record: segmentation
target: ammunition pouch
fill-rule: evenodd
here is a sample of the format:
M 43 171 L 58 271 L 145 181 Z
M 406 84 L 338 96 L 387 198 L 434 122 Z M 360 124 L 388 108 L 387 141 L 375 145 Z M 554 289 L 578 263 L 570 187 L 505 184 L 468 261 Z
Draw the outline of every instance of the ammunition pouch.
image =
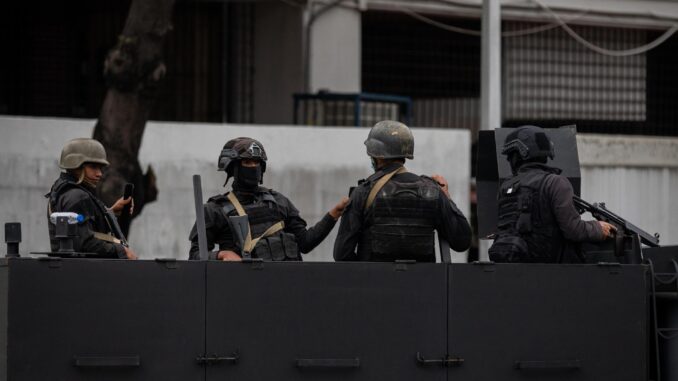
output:
M 431 226 L 422 225 L 418 226 L 410 225 L 411 226 L 400 225 L 395 230 L 393 226 L 375 225 L 371 228 L 371 249 L 373 258 L 378 261 L 392 261 L 396 259 L 408 259 L 423 260 L 431 255 L 435 251 L 434 235 L 434 231 Z
M 301 257 L 296 239 L 293 234 L 282 232 L 277 234 L 261 238 L 257 243 L 253 251 L 253 256 L 268 261 L 301 261 Z
M 525 262 L 529 255 L 529 251 L 528 246 L 524 239 L 518 236 L 504 236 L 496 238 L 488 253 L 491 261 L 500 263 Z

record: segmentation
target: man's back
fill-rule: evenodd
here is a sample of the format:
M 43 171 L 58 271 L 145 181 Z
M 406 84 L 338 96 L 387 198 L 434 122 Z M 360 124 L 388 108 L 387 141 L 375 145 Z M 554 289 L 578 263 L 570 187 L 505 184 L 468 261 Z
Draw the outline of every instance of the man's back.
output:
M 604 239 L 600 226 L 596 221 L 583 221 L 573 204 L 573 189 L 566 177 L 560 175 L 560 170 L 538 163 L 529 163 L 521 166 L 516 175 L 502 183 L 498 200 L 498 231 L 493 245 L 490 251 L 490 259 L 499 262 L 524 262 L 553 263 L 573 260 L 570 242 L 599 241 Z
M 394 174 L 379 190 L 371 204 L 368 199 L 374 188 L 380 186 L 379 180 L 402 167 L 400 163 L 393 163 L 382 168 L 359 185 L 351 195 L 351 201 L 342 219 L 334 250 L 335 260 L 390 261 L 401 259 L 410 259 L 425 262 L 435 262 L 434 243 L 434 230 L 438 231 L 450 243 L 452 248 L 460 252 L 468 248 L 471 232 L 465 217 L 432 179 L 407 172 Z

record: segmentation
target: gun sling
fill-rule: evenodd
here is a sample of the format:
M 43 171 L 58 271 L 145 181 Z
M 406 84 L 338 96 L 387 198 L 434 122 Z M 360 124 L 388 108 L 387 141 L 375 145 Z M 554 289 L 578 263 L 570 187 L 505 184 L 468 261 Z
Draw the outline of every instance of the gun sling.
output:
M 399 167 L 399 168 L 381 177 L 375 184 L 372 188 L 368 196 L 367 200 L 365 204 L 365 211 L 367 211 L 373 203 L 378 193 L 383 187 L 394 175 L 407 172 L 406 167 Z
M 260 239 L 267 237 L 276 233 L 284 229 L 284 221 L 280 221 L 275 224 L 271 226 L 260 236 L 252 240 L 251 233 L 251 229 L 248 228 L 248 230 L 243 249 L 246 252 L 251 253 L 254 248 Z M 228 200 L 233 204 L 239 216 L 247 216 L 244 209 L 237 198 L 232 191 L 227 196 Z
M 98 232 L 93 232 L 94 239 L 95 238 L 104 241 L 113 243 L 118 244 L 122 244 L 121 240 L 109 234 Z

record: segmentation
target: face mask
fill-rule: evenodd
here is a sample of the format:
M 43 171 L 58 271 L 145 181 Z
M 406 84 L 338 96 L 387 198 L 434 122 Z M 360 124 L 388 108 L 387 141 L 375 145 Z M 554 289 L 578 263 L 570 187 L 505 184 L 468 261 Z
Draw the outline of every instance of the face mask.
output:
M 256 167 L 248 167 L 236 166 L 234 176 L 234 183 L 233 185 L 234 189 L 253 190 L 257 188 L 261 178 L 261 166 L 257 165 Z

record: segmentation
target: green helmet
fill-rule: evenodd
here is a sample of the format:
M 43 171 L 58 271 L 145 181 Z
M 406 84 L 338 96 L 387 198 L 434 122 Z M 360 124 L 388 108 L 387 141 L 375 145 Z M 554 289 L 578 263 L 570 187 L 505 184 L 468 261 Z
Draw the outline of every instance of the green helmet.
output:
M 409 128 L 405 124 L 395 121 L 386 120 L 376 123 L 369 133 L 367 139 L 364 143 L 367 148 L 367 155 L 374 158 L 385 159 L 405 158 L 409 159 L 413 159 L 414 143 L 414 138 Z
M 76 138 L 66 143 L 62 150 L 59 163 L 60 168 L 65 169 L 75 169 L 79 168 L 86 163 L 95 163 L 108 166 L 109 162 L 107 161 L 106 152 L 102 144 L 96 140 L 88 138 Z

